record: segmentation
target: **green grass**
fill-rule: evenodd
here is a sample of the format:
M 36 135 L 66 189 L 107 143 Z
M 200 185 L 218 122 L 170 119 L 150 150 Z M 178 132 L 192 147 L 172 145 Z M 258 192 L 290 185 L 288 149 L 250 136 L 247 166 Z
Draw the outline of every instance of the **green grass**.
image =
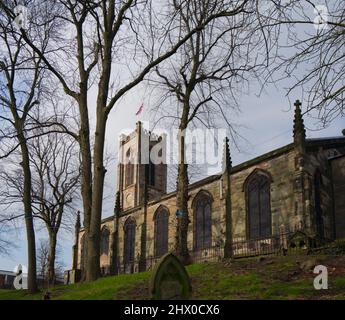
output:
M 91 299 L 98 300 L 127 299 L 132 298 L 126 295 L 126 290 L 134 288 L 140 288 L 148 282 L 150 277 L 150 273 L 148 271 L 143 273 L 138 273 L 131 275 L 120 275 L 116 277 L 110 277 L 102 278 L 94 282 L 77 284 L 75 285 L 60 287 L 57 290 L 59 291 L 57 293 L 55 289 L 52 294 L 55 295 L 57 299 L 68 300 L 72 299 L 83 300 L 87 300 Z M 139 289 L 137 293 L 141 299 L 141 293 Z M 119 297 L 118 294 L 121 294 L 122 297 Z M 68 288 L 68 291 L 65 289 Z
M 314 289 L 313 284 L 314 275 L 311 270 L 303 271 L 297 264 L 306 259 L 312 259 L 308 256 L 267 257 L 261 261 L 257 258 L 237 260 L 233 262 L 228 261 L 213 263 L 196 264 L 188 266 L 187 270 L 191 278 L 193 292 L 192 299 L 222 299 L 226 300 L 239 299 L 345 299 L 345 256 L 319 256 L 315 258 L 329 268 L 329 290 L 318 291 Z M 58 286 L 51 290 L 52 299 L 63 300 L 104 300 L 121 299 L 125 300 L 134 299 L 149 299 L 149 285 L 151 272 L 102 278 L 94 282 L 63 286 Z M 24 299 L 42 299 L 43 292 L 30 296 L 24 291 L 0 290 L 0 300 Z
M 19 291 L 13 290 L 4 290 L 0 289 L 0 300 L 37 300 L 41 299 L 41 294 L 30 295 L 24 290 L 17 290 Z
M 102 300 L 125 299 L 130 299 L 134 298 L 126 295 L 126 291 L 131 289 L 143 287 L 148 283 L 150 276 L 150 272 L 144 272 L 128 275 L 120 275 L 116 277 L 106 277 L 90 283 L 81 283 L 73 285 L 63 286 L 64 285 L 58 286 L 50 290 L 53 299 L 60 300 Z M 32 295 L 28 295 L 25 290 L 0 290 L 0 300 L 12 300 L 16 299 L 23 300 L 29 299 L 34 300 L 42 300 L 43 292 Z M 143 298 L 139 289 L 137 292 L 139 298 Z

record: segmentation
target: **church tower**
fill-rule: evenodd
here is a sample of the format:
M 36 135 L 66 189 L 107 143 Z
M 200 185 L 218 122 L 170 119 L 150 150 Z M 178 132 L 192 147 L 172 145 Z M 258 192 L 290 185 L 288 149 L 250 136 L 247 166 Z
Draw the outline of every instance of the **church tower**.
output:
M 145 183 L 147 186 L 148 201 L 159 197 L 166 193 L 167 183 L 166 148 L 166 135 L 159 136 L 143 129 L 141 122 L 137 122 L 135 131 L 128 135 L 122 135 L 120 139 L 119 158 L 117 181 L 117 189 L 120 193 L 121 210 L 125 210 L 145 204 Z

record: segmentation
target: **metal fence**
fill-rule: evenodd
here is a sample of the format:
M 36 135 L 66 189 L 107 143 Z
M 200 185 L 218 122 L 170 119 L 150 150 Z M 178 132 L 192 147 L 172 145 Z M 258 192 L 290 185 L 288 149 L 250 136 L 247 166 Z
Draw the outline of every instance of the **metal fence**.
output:
M 257 256 L 262 255 L 283 255 L 301 251 L 308 250 L 308 245 L 307 240 L 302 238 L 295 241 L 293 238 L 296 232 L 290 232 L 266 237 L 262 237 L 253 239 L 239 238 L 234 239 L 232 246 L 232 254 L 233 258 L 240 258 Z M 191 263 L 215 262 L 223 260 L 224 254 L 224 247 L 220 246 L 216 246 L 207 248 L 190 251 Z M 119 257 L 117 273 L 133 273 L 141 271 L 140 265 L 141 261 L 138 257 L 132 261 L 125 263 L 123 257 Z M 160 257 L 148 256 L 145 261 L 145 270 L 152 270 L 155 264 L 159 261 Z M 108 265 L 101 268 L 102 274 L 106 275 L 110 273 L 110 269 Z
M 141 264 L 142 262 L 138 256 L 136 259 L 125 262 L 123 257 L 119 257 L 117 267 L 115 271 L 115 273 L 123 274 L 134 273 L 141 271 Z M 152 270 L 155 264 L 159 261 L 160 257 L 156 257 L 150 256 L 145 259 L 145 264 L 144 266 L 146 271 Z M 112 273 L 111 267 L 108 265 L 103 265 L 101 268 L 101 274 L 105 276 L 106 275 L 108 275 Z
M 261 255 L 274 255 L 285 254 L 288 249 L 288 242 L 291 235 L 290 233 L 282 233 L 284 234 L 275 235 L 267 237 L 263 237 L 252 239 L 244 239 L 238 238 L 234 240 L 232 247 L 233 255 L 235 258 L 256 256 Z
M 224 254 L 224 248 L 220 246 L 214 246 L 216 247 L 211 247 L 198 250 L 193 250 L 195 251 L 190 252 L 190 256 L 191 260 L 193 263 L 214 262 L 220 261 L 223 258 Z
M 263 237 L 253 239 L 239 238 L 234 239 L 232 245 L 232 254 L 233 258 L 249 257 L 263 255 L 276 255 L 285 254 L 292 251 L 301 249 L 302 250 L 307 248 L 306 243 L 301 243 L 293 247 L 289 247 L 289 243 L 294 233 L 280 233 L 282 234 Z M 190 252 L 193 263 L 206 262 L 213 262 L 222 260 L 224 256 L 224 247 L 219 246 L 215 247 L 212 247 L 197 251 Z

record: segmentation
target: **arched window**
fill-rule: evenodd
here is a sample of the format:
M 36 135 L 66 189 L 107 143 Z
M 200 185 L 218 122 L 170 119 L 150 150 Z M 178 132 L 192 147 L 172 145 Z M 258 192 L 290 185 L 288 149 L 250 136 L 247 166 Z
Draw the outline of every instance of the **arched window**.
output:
M 320 238 L 324 238 L 324 228 L 322 214 L 322 201 L 321 192 L 322 180 L 322 176 L 319 170 L 317 169 L 314 175 L 314 182 L 315 202 L 315 217 L 316 231 Z
M 164 207 L 159 207 L 154 216 L 154 227 L 155 232 L 154 236 L 155 246 L 154 245 L 155 251 L 155 257 L 160 257 L 166 253 L 168 252 L 168 234 L 169 214 L 168 209 Z
M 261 172 L 256 172 L 247 179 L 246 184 L 247 216 L 248 214 L 248 235 L 249 239 L 253 239 L 258 238 L 267 237 L 271 236 L 271 219 L 270 196 L 270 178 L 265 173 Z
M 101 234 L 101 255 L 108 255 L 109 251 L 109 241 L 110 233 L 108 229 L 107 228 L 103 228 Z
M 131 149 L 129 148 L 126 153 L 126 157 L 125 174 L 125 185 L 126 187 L 132 185 L 134 182 L 134 166 L 131 153 Z
M 135 254 L 135 242 L 136 224 L 134 219 L 130 217 L 126 221 L 124 227 L 124 260 L 125 266 L 134 262 Z
M 193 202 L 194 214 L 194 249 L 199 250 L 211 247 L 212 243 L 212 218 L 211 214 L 212 210 L 212 197 L 208 193 L 201 191 L 196 197 Z

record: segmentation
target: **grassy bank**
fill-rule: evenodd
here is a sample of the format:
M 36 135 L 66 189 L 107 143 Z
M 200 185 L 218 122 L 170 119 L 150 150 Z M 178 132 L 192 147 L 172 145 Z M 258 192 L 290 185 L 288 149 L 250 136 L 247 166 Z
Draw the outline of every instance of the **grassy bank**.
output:
M 192 298 L 197 299 L 345 299 L 345 256 L 338 256 L 318 255 L 316 256 L 296 256 L 256 258 L 237 260 L 233 262 L 226 261 L 191 265 L 187 269 L 191 278 L 193 291 Z M 63 300 L 91 300 L 103 299 L 108 300 L 117 299 L 150 299 L 149 288 L 150 272 L 102 278 L 92 283 L 84 283 L 66 286 L 60 286 L 52 289 L 52 299 Z M 329 279 L 329 290 L 315 290 L 313 286 L 314 275 L 311 265 L 316 263 L 325 265 L 328 269 Z M 0 300 L 13 299 L 42 299 L 43 293 L 29 295 L 24 291 L 0 290 Z

